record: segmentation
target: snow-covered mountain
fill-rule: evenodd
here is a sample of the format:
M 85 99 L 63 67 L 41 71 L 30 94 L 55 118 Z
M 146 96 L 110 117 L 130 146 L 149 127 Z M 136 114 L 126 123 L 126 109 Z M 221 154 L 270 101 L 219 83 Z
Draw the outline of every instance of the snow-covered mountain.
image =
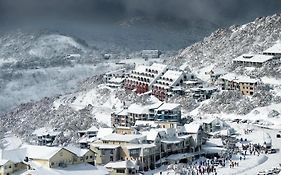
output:
M 177 65 L 186 64 L 193 70 L 202 69 L 209 66 L 210 67 L 228 68 L 232 66 L 231 65 L 232 59 L 245 53 L 258 53 L 262 52 L 266 48 L 272 46 L 276 41 L 280 40 L 281 36 L 281 15 L 275 13 L 275 15 L 266 17 L 262 17 L 258 18 L 254 21 L 243 25 L 234 25 L 228 28 L 219 29 L 217 30 L 209 36 L 204 38 L 203 40 L 192 45 L 180 51 L 179 54 L 170 62 Z
M 44 87 L 54 85 L 53 91 L 47 95 L 57 94 L 66 88 L 73 87 L 76 82 L 87 75 L 92 77 L 82 82 L 75 92 L 70 93 L 54 98 L 46 98 L 38 102 L 33 102 L 20 105 L 11 112 L 2 115 L 2 131 L 11 130 L 15 131 L 27 137 L 32 129 L 44 126 L 44 123 L 48 123 L 53 127 L 70 130 L 68 126 L 71 126 L 71 132 L 73 135 L 78 129 L 82 129 L 88 126 L 72 127 L 80 119 L 82 119 L 85 111 L 90 122 L 99 123 L 95 120 L 108 124 L 110 119 L 110 112 L 122 106 L 124 101 L 130 103 L 138 101 L 143 102 L 147 102 L 155 100 L 145 97 L 141 97 L 134 94 L 128 94 L 124 91 L 120 90 L 113 90 L 101 85 L 102 81 L 100 76 L 93 76 L 105 72 L 117 68 L 115 64 L 105 63 L 100 63 L 95 65 L 87 64 L 89 65 L 81 64 L 70 66 L 48 67 L 44 69 L 28 69 L 20 73 L 11 72 L 10 76 L 12 80 L 4 80 L 8 83 L 4 86 L 4 90 L 12 89 L 14 94 L 16 89 L 25 85 L 27 90 L 27 95 L 37 93 L 45 95 Z M 173 65 L 180 65 L 185 64 L 201 78 L 200 76 L 214 67 L 232 72 L 239 72 L 240 68 L 232 68 L 232 59 L 244 53 L 253 52 L 258 53 L 274 44 L 280 37 L 281 15 L 272 15 L 274 16 L 258 18 L 253 22 L 240 26 L 232 26 L 227 29 L 219 29 L 204 40 L 180 51 L 179 55 L 167 62 Z M 213 114 L 228 116 L 233 115 L 243 117 L 248 117 L 254 115 L 262 117 L 263 110 L 267 111 L 265 115 L 272 120 L 278 119 L 281 112 L 276 106 L 280 106 L 281 102 L 280 74 L 280 66 L 270 67 L 273 65 L 268 65 L 251 71 L 243 70 L 242 73 L 259 75 L 270 84 L 274 80 L 271 89 L 267 90 L 262 89 L 251 98 L 243 96 L 234 92 L 222 92 L 214 95 L 212 99 L 199 103 L 188 97 L 176 97 L 170 100 L 173 102 L 180 102 L 183 106 L 184 112 L 199 116 L 207 114 L 215 115 Z M 38 43 L 33 45 L 27 45 L 24 53 L 34 58 L 40 56 L 52 53 L 52 50 L 57 50 L 49 60 L 54 61 L 58 61 L 61 54 L 71 50 L 71 54 L 90 55 L 94 52 L 92 48 L 83 42 L 81 42 L 67 36 L 59 36 L 52 34 L 50 35 L 41 35 L 32 43 Z M 34 86 L 31 88 L 27 82 L 31 79 L 42 86 Z M 18 75 L 20 78 L 25 77 L 20 85 L 13 81 Z M 49 41 L 57 43 L 55 47 L 48 44 Z M 60 46 L 60 42 L 67 43 L 65 46 Z M 78 61 L 80 57 L 74 57 L 74 61 Z M 51 72 L 44 72 L 49 69 L 53 69 Z M 60 89 L 57 83 L 61 80 Z M 65 82 L 73 82 L 71 86 Z M 71 123 L 62 123 L 66 120 Z M 16 64 L 8 64 L 12 67 Z M 30 35 L 29 39 L 34 39 Z M 48 73 L 48 77 L 43 75 Z

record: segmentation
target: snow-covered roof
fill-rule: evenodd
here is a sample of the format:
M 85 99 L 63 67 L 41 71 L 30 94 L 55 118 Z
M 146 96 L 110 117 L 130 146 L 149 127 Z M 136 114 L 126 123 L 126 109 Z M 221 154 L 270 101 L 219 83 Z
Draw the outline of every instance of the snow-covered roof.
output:
M 192 134 L 198 133 L 199 129 L 201 125 L 198 123 L 193 123 L 195 122 L 187 124 L 184 125 L 185 129 L 186 132 L 189 133 L 194 133 Z
M 110 83 L 112 83 L 121 84 L 125 79 L 126 78 L 114 77 L 109 80 L 107 81 Z
M 165 103 L 158 108 L 159 111 L 164 110 L 172 110 L 176 108 L 180 107 L 180 104 L 174 103 Z
M 0 160 L 0 166 L 2 166 L 9 162 L 9 160 L 1 159 Z
M 23 161 L 26 156 L 26 149 L 24 148 L 16 148 L 18 149 L 8 150 L 0 150 L 0 159 L 4 159 L 9 160 L 15 163 L 18 163 Z
M 148 114 L 148 110 L 147 106 L 145 106 L 134 103 L 135 104 L 133 104 L 128 107 L 128 111 L 129 113 L 138 114 Z
M 244 76 L 238 75 L 234 73 L 229 73 L 227 74 L 222 76 L 221 79 L 224 79 L 230 81 L 234 81 L 238 83 L 241 82 L 250 83 L 254 83 L 258 82 L 258 80 L 251 78 L 247 76 Z
M 88 129 L 86 130 L 89 132 L 97 132 L 99 130 L 96 126 L 92 126 Z
M 43 136 L 45 135 L 56 136 L 58 135 L 62 132 L 56 131 L 54 129 L 46 127 L 41 127 L 43 128 L 39 128 L 34 131 L 33 134 L 37 136 Z
M 111 128 L 99 128 L 97 135 L 97 138 L 101 138 L 104 137 L 113 133 L 113 129 Z
M 232 60 L 235 61 L 251 62 L 263 63 L 270 60 L 274 58 L 274 56 L 269 55 L 253 54 L 244 54 Z
M 101 139 L 101 140 L 106 141 L 116 141 L 127 142 L 131 142 L 135 140 L 144 138 L 145 136 L 138 134 L 127 134 L 125 135 L 113 133 L 114 134 L 108 135 L 106 136 Z
M 164 102 L 157 102 L 155 103 L 154 103 L 150 105 L 148 105 L 148 109 L 156 109 L 160 107 L 163 103 Z
M 277 43 L 275 44 L 271 47 L 265 50 L 263 53 L 272 53 L 281 54 L 281 43 Z
M 151 131 L 145 131 L 140 133 L 148 138 L 145 138 L 150 141 L 155 141 L 155 140 L 157 137 L 159 133 L 159 131 L 153 130 L 149 130 Z
M 165 73 L 163 76 L 160 77 L 165 78 L 172 79 L 173 81 L 178 79 L 183 73 L 182 71 L 169 70 L 166 72 Z
M 124 168 L 135 169 L 137 168 L 137 164 L 136 161 L 128 160 L 125 161 L 111 162 L 105 165 L 106 168 L 110 168 L 114 169 L 119 168 Z
M 122 116 L 127 116 L 128 114 L 128 109 L 123 109 L 118 112 L 115 114 Z
M 168 66 L 163 64 L 155 63 L 154 63 L 148 68 L 155 70 L 159 71 L 157 72 L 159 73 L 165 70 Z
M 24 145 L 23 148 L 26 148 L 27 152 L 26 157 L 33 159 L 49 160 L 51 158 L 61 150 L 63 148 L 57 147 L 49 147 L 45 146 L 29 145 Z
M 85 155 L 85 154 L 91 150 L 87 149 L 83 149 L 73 146 L 68 146 L 63 148 L 65 148 L 65 149 L 73 153 L 79 157 L 81 157 Z

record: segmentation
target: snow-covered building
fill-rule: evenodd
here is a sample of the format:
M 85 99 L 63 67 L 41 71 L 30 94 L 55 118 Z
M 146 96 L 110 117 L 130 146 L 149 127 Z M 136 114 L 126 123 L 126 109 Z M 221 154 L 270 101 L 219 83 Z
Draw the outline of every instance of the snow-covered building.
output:
M 183 82 L 187 79 L 185 72 L 181 71 L 172 70 L 168 70 L 168 71 L 163 74 L 165 75 L 160 76 L 158 80 L 152 85 L 152 94 L 158 98 L 159 100 L 163 101 L 168 98 L 168 93 L 171 92 L 172 88 L 182 86 Z
M 238 66 L 251 67 L 260 67 L 264 65 L 266 63 L 275 60 L 276 58 L 275 56 L 267 54 L 244 54 L 234 59 L 233 60 L 233 64 Z
M 109 72 L 105 73 L 103 77 L 104 82 L 106 83 L 110 83 L 110 79 L 111 80 L 114 78 L 120 78 L 116 80 L 118 80 L 126 78 L 127 74 L 126 73 L 126 69 L 118 69 L 120 70 L 116 70 Z
M 229 124 L 228 126 L 225 121 L 219 118 L 207 118 L 202 121 L 203 126 L 203 130 L 208 133 L 213 132 L 219 131 L 224 129 L 229 128 Z
M 170 121 L 179 122 L 181 119 L 181 105 L 176 103 L 163 103 L 157 110 L 155 118 L 155 120 L 162 121 Z
M 186 90 L 187 89 L 198 87 L 203 87 L 203 82 L 199 80 L 188 80 L 183 82 L 183 86 Z
M 82 130 L 78 131 L 78 136 L 81 137 L 85 137 L 85 136 L 89 138 L 96 137 L 99 129 L 95 126 L 91 126 L 90 128 L 86 130 Z
M 111 88 L 119 88 L 123 87 L 123 84 L 125 80 L 125 78 L 116 77 L 112 77 L 111 79 L 107 81 L 106 85 Z
M 111 113 L 111 123 L 112 127 L 118 126 L 129 127 L 133 125 L 133 121 L 130 121 L 129 119 L 129 115 L 127 107 L 125 107 L 125 108 Z
M 142 58 L 146 58 L 144 59 L 149 58 L 159 58 L 161 54 L 162 53 L 158 50 L 142 50 L 141 53 Z
M 63 147 L 67 150 L 73 153 L 78 157 L 76 158 L 74 158 L 74 162 L 77 163 L 89 163 L 94 165 L 95 158 L 95 154 L 92 150 L 88 149 L 84 149 L 78 148 L 74 146 L 66 146 L 68 147 Z
M 199 101 L 204 101 L 202 100 L 210 99 L 213 93 L 219 90 L 215 87 L 201 87 L 199 88 L 190 88 L 189 92 L 192 94 L 193 98 Z
M 24 148 L 26 148 L 27 152 L 26 155 L 26 159 L 27 163 L 30 161 L 37 163 L 43 166 L 50 167 L 48 168 L 60 167 L 64 167 L 68 165 L 75 164 L 78 159 L 78 158 L 75 154 L 64 148 L 56 147 L 39 146 L 31 145 L 24 145 L 23 149 Z
M 134 125 L 135 121 L 140 120 L 148 120 L 149 110 L 148 111 L 148 106 L 146 106 L 134 103 L 135 104 L 131 104 L 128 108 L 129 121 L 132 121 L 132 126 Z
M 36 141 L 38 145 L 53 146 L 55 146 L 54 143 L 55 138 L 63 132 L 56 130 L 58 129 L 47 128 L 49 127 L 44 127 L 42 128 L 37 129 L 31 134 L 36 137 Z
M 11 174 L 14 172 L 26 169 L 26 164 L 23 163 L 26 155 L 26 149 L 14 149 L 12 150 L 0 150 L 0 174 L 2 175 Z
M 136 67 L 136 69 L 131 72 L 131 73 L 125 81 L 125 89 L 130 90 L 135 90 L 137 94 L 138 93 L 144 93 L 151 90 L 152 85 L 156 82 L 157 79 L 167 71 L 167 65 L 160 64 L 156 63 L 154 63 L 150 66 L 146 66 L 142 65 Z
M 236 90 L 240 91 L 243 95 L 253 95 L 253 94 L 258 83 L 258 80 L 251 78 L 247 76 L 239 76 L 233 73 L 230 73 L 225 75 L 220 78 L 222 82 L 221 81 L 222 90 Z
M 268 55 L 275 56 L 275 57 L 280 58 L 281 56 L 281 43 L 277 43 L 275 44 L 271 47 L 267 49 L 264 51 L 263 52 L 264 55 Z

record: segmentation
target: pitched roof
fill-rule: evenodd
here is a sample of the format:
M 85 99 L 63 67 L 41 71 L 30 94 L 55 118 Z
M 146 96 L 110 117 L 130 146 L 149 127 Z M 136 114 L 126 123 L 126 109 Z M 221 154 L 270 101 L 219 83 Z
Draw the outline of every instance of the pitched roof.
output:
M 98 130 L 99 129 L 95 126 L 92 126 L 88 129 L 86 130 L 89 132 L 97 132 Z
M 185 131 L 188 133 L 198 133 L 199 129 L 201 125 L 197 123 L 188 123 L 190 124 L 185 124 L 184 127 L 185 127 Z
M 111 128 L 99 128 L 99 130 L 97 134 L 97 138 L 101 138 L 111 134 L 113 133 L 113 129 Z
M 172 110 L 178 107 L 180 107 L 180 104 L 174 103 L 165 103 L 159 107 L 158 110 Z
M 27 152 L 26 157 L 34 159 L 50 160 L 49 159 L 51 158 L 61 150 L 64 148 L 56 147 L 39 146 L 35 145 L 24 145 L 23 148 L 26 148 Z
M 135 104 L 133 104 L 128 107 L 128 111 L 129 113 L 138 114 L 146 114 L 148 113 L 148 109 L 147 106 L 145 106 L 134 103 Z
M 17 148 L 19 149 L 9 150 L 0 150 L 0 159 L 4 159 L 9 160 L 15 163 L 18 163 L 23 161 L 26 156 L 26 152 L 27 152 L 25 148 Z
M 73 153 L 79 157 L 81 157 L 85 155 L 85 154 L 91 150 L 87 149 L 83 149 L 73 146 L 68 146 L 63 148 L 65 148 L 65 149 Z
M 0 159 L 0 166 L 4 165 L 8 162 L 10 161 L 5 159 Z
M 274 53 L 281 54 L 281 43 L 277 43 L 275 44 L 271 47 L 265 50 L 263 53 Z

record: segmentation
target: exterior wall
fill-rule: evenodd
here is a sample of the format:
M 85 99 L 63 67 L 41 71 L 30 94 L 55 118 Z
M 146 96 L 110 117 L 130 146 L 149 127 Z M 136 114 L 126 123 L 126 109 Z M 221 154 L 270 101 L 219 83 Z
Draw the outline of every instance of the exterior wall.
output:
M 3 175 L 7 175 L 7 174 L 11 175 L 14 171 L 14 164 L 10 161 L 8 161 L 5 165 L 1 166 L 0 167 L 0 174 Z
M 238 90 L 244 95 L 253 95 L 253 94 L 255 90 L 255 86 L 256 88 L 257 83 L 240 82 L 239 83 L 231 81 L 225 80 L 223 80 L 222 90 Z
M 74 163 L 78 164 L 81 163 L 94 163 L 95 161 L 95 153 L 93 151 L 89 150 L 83 157 L 77 157 L 77 159 L 74 158 Z
M 257 84 L 253 83 L 246 83 L 240 82 L 242 83 L 239 83 L 240 88 L 240 92 L 244 95 L 253 95 L 255 89 L 255 85 Z
M 115 132 L 118 134 L 134 134 L 134 130 L 133 129 L 129 127 L 130 128 L 123 128 L 117 127 Z
M 95 159 L 95 163 L 98 165 L 101 165 L 106 164 L 112 161 L 116 161 L 120 160 L 120 148 L 106 149 L 98 149 L 98 147 L 92 147 L 91 145 L 91 150 L 93 150 L 94 151 L 96 155 Z
M 176 122 L 180 120 L 181 118 L 181 110 L 179 106 L 178 108 L 171 110 L 165 110 L 157 111 L 156 117 L 158 120 L 167 121 L 174 121 Z
M 26 167 L 26 164 L 22 163 L 16 163 L 14 166 L 14 171 L 18 171 L 21 170 L 26 169 L 27 165 Z
M 135 175 L 136 174 L 136 170 L 134 169 L 127 169 L 121 168 L 119 169 L 112 169 L 110 173 L 112 175 Z
M 79 159 L 78 158 L 76 155 L 64 149 L 62 149 L 57 153 L 51 158 L 50 157 L 49 163 L 49 167 L 52 167 L 50 168 L 61 166 L 74 164 L 75 160 Z

